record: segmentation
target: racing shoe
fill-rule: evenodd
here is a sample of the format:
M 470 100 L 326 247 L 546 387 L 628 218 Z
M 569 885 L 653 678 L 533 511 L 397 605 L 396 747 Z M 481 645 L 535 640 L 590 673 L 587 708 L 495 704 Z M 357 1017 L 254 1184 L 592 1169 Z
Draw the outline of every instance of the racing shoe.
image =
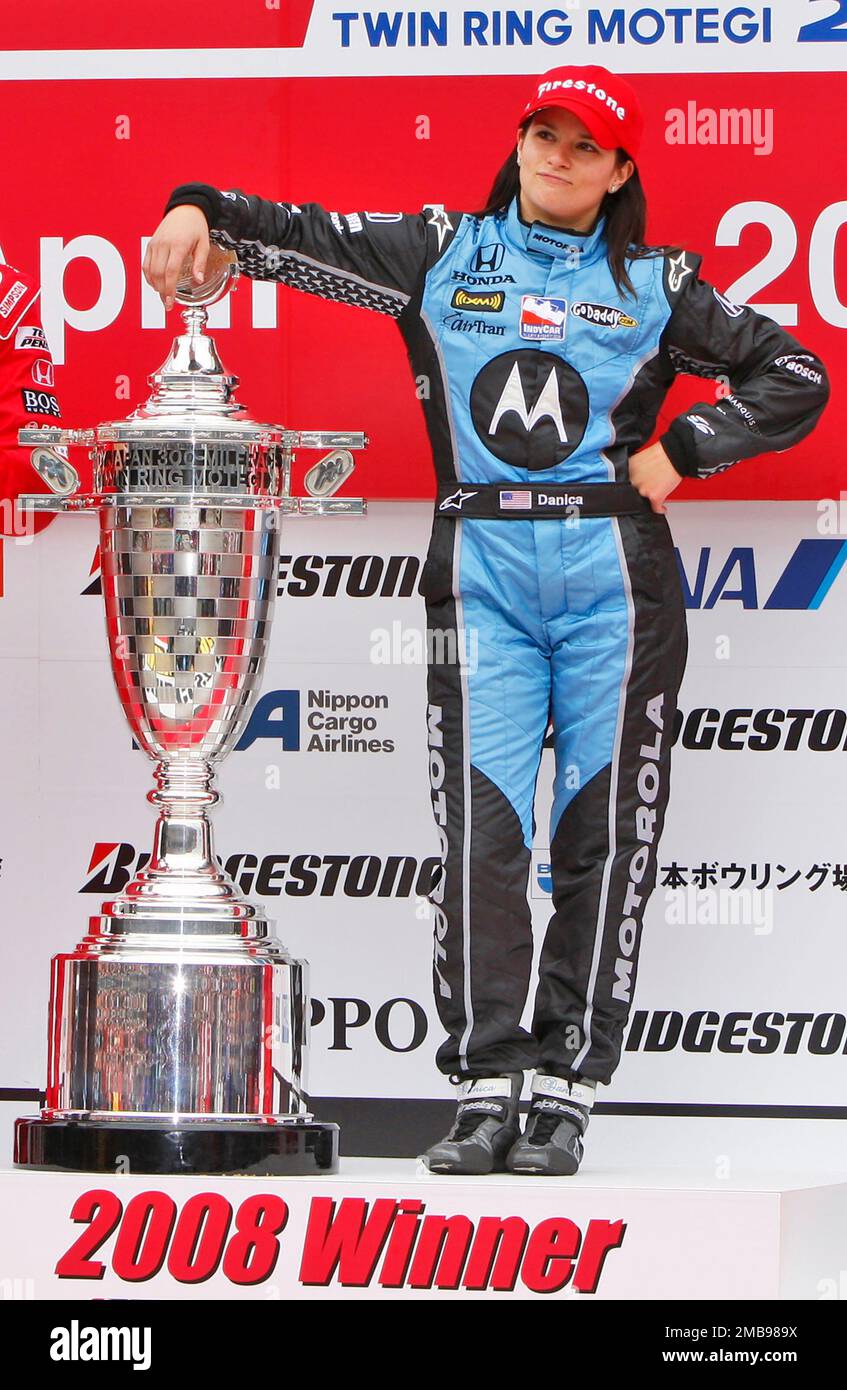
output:
M 445 1138 L 432 1146 L 420 1157 L 430 1172 L 442 1174 L 483 1175 L 504 1170 L 506 1156 L 520 1134 L 519 1117 L 519 1103 L 524 1073 L 508 1073 L 500 1078 L 476 1078 L 463 1084 L 454 1124 Z
M 514 1174 L 571 1175 L 577 1173 L 583 1154 L 583 1139 L 594 1098 L 594 1084 L 583 1081 L 579 1082 L 537 1073 L 533 1080 L 531 1105 L 525 1130 L 512 1147 L 507 1157 L 506 1168 Z

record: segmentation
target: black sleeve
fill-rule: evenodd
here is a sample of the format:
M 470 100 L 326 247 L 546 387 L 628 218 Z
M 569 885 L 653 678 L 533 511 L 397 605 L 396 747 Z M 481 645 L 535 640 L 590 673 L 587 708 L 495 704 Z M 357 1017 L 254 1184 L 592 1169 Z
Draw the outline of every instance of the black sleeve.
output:
M 673 310 L 662 336 L 661 349 L 667 353 L 674 372 L 727 381 L 727 393 L 717 401 L 698 403 L 674 421 L 660 440 L 676 470 L 682 475 L 703 478 L 722 471 L 737 461 L 771 451 L 786 451 L 813 430 L 830 396 L 826 371 L 820 360 L 770 319 L 749 308 L 735 305 L 697 275 L 700 258 L 684 251 L 666 256 L 663 287 Z
M 399 317 L 415 292 L 419 280 L 456 231 L 461 214 L 448 213 L 433 204 L 417 215 L 360 212 L 342 215 L 312 203 L 301 206 L 244 195 L 240 190 L 222 191 L 203 184 L 187 184 L 173 190 L 165 211 L 184 203 L 200 207 L 208 221 L 212 240 L 235 251 L 242 271 L 252 278 L 275 280 L 315 294 Z

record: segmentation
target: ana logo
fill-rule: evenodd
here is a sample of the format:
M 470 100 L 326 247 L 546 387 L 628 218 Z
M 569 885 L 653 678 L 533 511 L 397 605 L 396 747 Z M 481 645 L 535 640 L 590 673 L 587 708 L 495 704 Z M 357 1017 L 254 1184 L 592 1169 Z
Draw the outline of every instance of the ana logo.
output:
M 712 573 L 712 547 L 702 547 L 697 555 L 696 571 L 691 567 L 688 572 L 678 549 L 677 558 L 686 608 L 711 609 L 719 602 L 733 601 L 747 610 L 814 610 L 820 607 L 847 560 L 847 540 L 821 538 L 801 540 L 765 601 L 760 603 L 753 547 L 737 546 L 730 550 L 716 576 Z
M 599 303 L 577 302 L 572 305 L 571 313 L 579 319 L 595 324 L 612 328 L 634 328 L 638 326 L 638 320 L 626 314 L 618 308 Z
M 502 354 L 485 365 L 476 378 L 470 396 L 471 413 L 478 436 L 496 458 L 510 465 L 536 471 L 555 466 L 573 453 L 582 440 L 588 422 L 588 394 L 583 380 L 573 367 L 553 354 L 538 350 L 527 349 Z
M 560 341 L 564 339 L 567 308 L 567 300 L 555 298 L 541 298 L 533 296 L 523 296 L 521 305 L 520 334 L 521 338 L 533 341 Z
M 469 269 L 474 273 L 480 273 L 485 272 L 492 273 L 499 270 L 505 255 L 505 247 L 501 244 L 488 244 L 477 249 L 469 263 Z
M 503 291 L 493 291 L 489 292 L 479 291 L 475 292 L 457 288 L 451 301 L 451 307 L 457 309 L 496 313 L 502 311 L 506 297 Z

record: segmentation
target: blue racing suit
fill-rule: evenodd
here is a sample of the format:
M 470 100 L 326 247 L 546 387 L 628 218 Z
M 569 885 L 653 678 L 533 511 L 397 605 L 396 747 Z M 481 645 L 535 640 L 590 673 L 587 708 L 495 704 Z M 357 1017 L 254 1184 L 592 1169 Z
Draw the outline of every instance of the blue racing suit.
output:
M 812 429 L 828 397 L 822 363 L 772 321 L 726 300 L 698 277 L 699 257 L 683 250 L 653 249 L 627 261 L 636 296 L 621 295 L 610 272 L 603 220 L 586 235 L 521 220 L 516 199 L 499 215 L 482 218 L 429 205 L 420 215 L 328 212 L 313 203 L 299 207 L 194 184 L 175 189 L 167 208 L 187 202 L 204 209 L 214 241 L 234 249 L 245 273 L 393 315 L 403 333 L 415 376 L 429 382 L 424 407 L 438 479 L 435 519 L 422 582 L 429 627 L 428 717 L 432 798 L 444 866 L 434 889 L 434 994 L 447 1037 L 437 1056 L 442 1071 L 459 1077 L 494 1076 L 531 1067 L 606 1083 L 616 1066 L 633 993 L 644 908 L 655 882 L 657 849 L 668 799 L 670 744 L 687 647 L 684 607 L 669 528 L 628 482 L 628 458 L 650 439 L 663 398 L 678 371 L 727 380 L 732 392 L 679 416 L 661 440 L 682 475 L 705 477 L 742 458 L 789 447 Z M 554 910 L 542 949 L 532 1029 L 520 1024 L 530 982 L 532 937 L 527 885 L 534 829 L 533 801 L 543 741 L 552 720 L 556 770 L 550 838 Z

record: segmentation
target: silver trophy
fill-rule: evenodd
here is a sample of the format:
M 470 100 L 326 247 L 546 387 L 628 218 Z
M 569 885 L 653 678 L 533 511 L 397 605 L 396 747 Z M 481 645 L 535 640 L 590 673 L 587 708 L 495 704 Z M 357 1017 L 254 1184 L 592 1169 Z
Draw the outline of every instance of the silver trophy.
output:
M 280 1174 L 338 1171 L 338 1127 L 308 1114 L 304 1077 L 309 1013 L 305 962 L 291 958 L 260 909 L 243 897 L 215 858 L 209 813 L 219 798 L 213 786 L 215 766 L 236 744 L 258 689 L 268 647 L 276 589 L 281 515 L 364 513 L 363 500 L 327 496 L 352 469 L 351 451 L 367 444 L 364 434 L 297 432 L 252 422 L 233 396 L 239 380 L 226 373 L 205 327 L 207 306 L 228 292 L 238 269 L 219 255 L 219 268 L 197 289 L 184 277 L 176 294 L 186 325 L 161 369 L 150 378 L 153 396 L 127 419 L 83 431 L 37 428 L 20 431 L 19 441 L 38 450 L 37 468 L 56 493 L 23 499 L 34 511 L 97 511 L 107 632 L 115 686 L 136 742 L 155 763 L 155 788 L 147 796 L 158 812 L 152 858 L 121 895 L 104 903 L 77 949 L 52 959 L 47 1092 L 42 1114 L 16 1123 L 15 1162 L 20 1166 L 60 1170 Z M 317 497 L 291 496 L 291 463 L 296 447 L 331 450 Z M 61 462 L 67 444 L 89 446 L 94 463 L 93 491 L 82 495 Z

